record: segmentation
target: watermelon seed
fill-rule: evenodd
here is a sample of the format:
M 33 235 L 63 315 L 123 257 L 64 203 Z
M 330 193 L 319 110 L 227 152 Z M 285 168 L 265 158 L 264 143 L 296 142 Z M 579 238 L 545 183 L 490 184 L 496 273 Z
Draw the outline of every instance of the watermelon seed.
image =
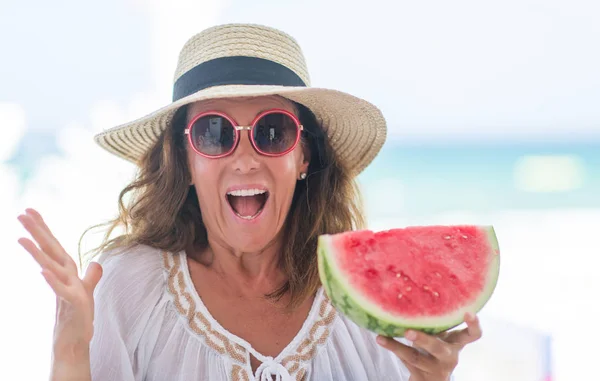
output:
M 462 235 L 462 238 L 466 239 L 469 237 L 466 235 Z
M 441 274 L 439 272 L 435 272 L 435 276 L 439 278 L 441 278 Z
M 401 293 L 399 294 L 398 295 L 398 299 L 401 299 L 403 296 L 403 294 Z
M 410 287 L 406 287 L 406 291 L 411 291 L 412 287 L 408 286 Z
M 439 293 L 437 292 L 433 292 L 433 294 L 435 297 L 439 297 Z
M 445 235 L 447 236 L 442 237 L 447 240 L 451 239 L 451 236 L 449 235 Z
M 396 273 L 396 277 L 399 278 L 400 278 L 401 274 L 400 273 Z
M 428 286 L 423 286 L 423 289 L 427 291 L 430 289 Z

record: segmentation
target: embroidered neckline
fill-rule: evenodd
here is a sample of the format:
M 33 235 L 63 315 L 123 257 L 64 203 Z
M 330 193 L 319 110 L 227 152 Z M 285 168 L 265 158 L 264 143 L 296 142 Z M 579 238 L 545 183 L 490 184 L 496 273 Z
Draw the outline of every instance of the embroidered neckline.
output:
M 260 379 L 259 366 L 256 376 L 252 374 L 250 363 L 250 354 L 263 363 L 273 363 L 282 365 L 288 372 L 292 379 L 298 381 L 305 380 L 309 370 L 310 362 L 316 354 L 319 348 L 325 344 L 331 332 L 331 326 L 337 314 L 323 290 L 319 290 L 312 305 L 306 320 L 297 334 L 278 356 L 274 358 L 260 354 L 246 341 L 223 328 L 212 316 L 203 303 L 192 282 L 188 268 L 186 255 L 184 251 L 175 254 L 163 252 L 163 264 L 167 280 L 166 286 L 176 310 L 190 331 L 203 342 L 206 346 L 229 359 L 231 379 L 235 381 L 249 381 L 253 379 Z

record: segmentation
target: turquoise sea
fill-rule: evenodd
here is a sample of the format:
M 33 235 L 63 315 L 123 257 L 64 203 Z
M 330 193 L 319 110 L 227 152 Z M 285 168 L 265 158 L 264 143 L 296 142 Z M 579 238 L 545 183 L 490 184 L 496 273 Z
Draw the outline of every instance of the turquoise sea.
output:
M 397 195 L 402 198 L 402 213 L 409 216 L 434 214 L 456 210 L 462 210 L 481 213 L 510 209 L 600 208 L 600 142 L 585 143 L 507 143 L 500 145 L 485 144 L 475 145 L 405 145 L 394 143 L 386 145 L 372 166 L 360 176 L 367 193 L 371 189 L 398 184 Z M 518 184 L 527 180 L 557 184 L 573 182 L 570 187 L 555 189 L 551 191 L 536 191 L 532 189 L 519 189 Z M 393 191 L 389 193 L 391 199 L 386 200 L 387 208 L 376 207 L 376 216 L 394 216 L 400 211 L 394 207 Z M 523 158 L 540 157 L 545 158 L 548 165 L 531 165 L 524 170 Z M 553 168 L 553 157 L 557 163 L 557 168 Z

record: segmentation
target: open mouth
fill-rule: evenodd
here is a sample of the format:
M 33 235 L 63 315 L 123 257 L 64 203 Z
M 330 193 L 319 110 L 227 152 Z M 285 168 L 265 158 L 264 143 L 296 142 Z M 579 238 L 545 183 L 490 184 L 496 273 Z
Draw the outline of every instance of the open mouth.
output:
M 268 191 L 261 189 L 241 189 L 239 190 L 234 190 L 227 192 L 227 199 L 231 208 L 237 216 L 243 219 L 250 220 L 256 218 L 264 208 L 269 195 Z

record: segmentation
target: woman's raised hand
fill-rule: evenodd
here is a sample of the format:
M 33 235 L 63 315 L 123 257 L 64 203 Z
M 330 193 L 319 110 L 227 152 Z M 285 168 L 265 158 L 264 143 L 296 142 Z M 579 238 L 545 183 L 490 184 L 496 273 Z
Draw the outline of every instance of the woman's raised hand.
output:
M 56 295 L 56 319 L 54 331 L 53 354 L 54 360 L 62 363 L 72 361 L 80 362 L 84 356 L 89 356 L 89 344 L 93 335 L 93 323 L 94 307 L 93 292 L 102 275 L 102 267 L 97 263 L 91 263 L 82 279 L 78 275 L 77 265 L 54 236 L 39 213 L 32 209 L 26 209 L 26 213 L 21 215 L 17 218 L 34 239 L 22 238 L 18 241 L 31 255 L 41 267 L 41 273 Z

